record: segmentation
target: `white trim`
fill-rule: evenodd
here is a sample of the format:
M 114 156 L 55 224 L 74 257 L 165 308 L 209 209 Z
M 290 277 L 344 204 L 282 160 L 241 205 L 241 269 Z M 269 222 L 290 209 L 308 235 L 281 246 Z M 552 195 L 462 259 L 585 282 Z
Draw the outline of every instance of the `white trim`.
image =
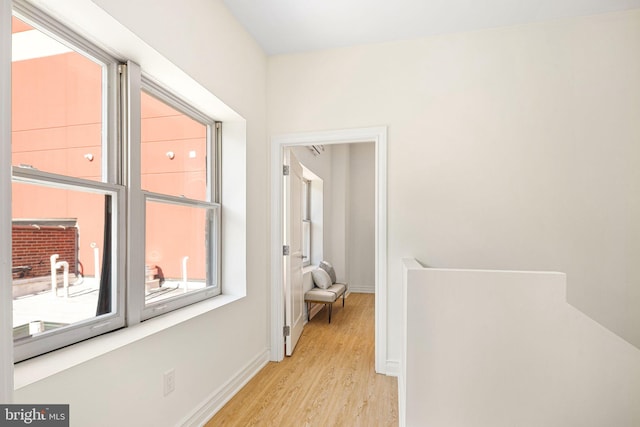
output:
M 269 362 L 269 350 L 265 349 L 242 369 L 231 377 L 232 379 L 211 394 L 194 410 L 177 425 L 182 426 L 203 426 L 237 393 Z
M 127 327 L 138 324 L 141 320 L 144 303 L 144 298 L 145 268 L 145 228 L 139 229 L 134 228 L 145 224 L 145 203 L 141 191 L 141 67 L 132 61 L 127 61 L 126 71 L 123 75 L 122 102 L 123 145 L 125 149 L 123 166 L 124 184 L 127 188 L 127 220 L 126 224 L 127 236 L 127 284 L 126 288 L 127 304 Z M 138 238 L 131 238 L 137 234 Z
M 0 141 L 4 141 L 0 146 L 0 196 L 3 201 L 11 200 L 11 144 L 6 142 L 11 141 L 11 97 L 6 95 L 11 93 L 11 44 L 12 36 L 11 32 L 12 0 L 0 0 L 0 95 Z M 0 349 L 0 402 L 9 403 L 13 401 L 13 369 L 12 302 L 12 291 L 11 286 L 0 286 Z M 0 207 L 0 283 L 11 283 L 12 279 L 11 270 L 11 220 L 12 212 L 10 203 L 2 203 Z
M 376 211 L 375 220 L 376 224 L 375 237 L 376 246 L 375 299 L 375 369 L 377 373 L 386 374 L 389 370 L 387 358 L 387 126 L 291 134 L 274 136 L 271 140 L 271 297 L 270 359 L 274 361 L 281 361 L 284 357 L 284 338 L 282 334 L 282 325 L 284 325 L 284 294 L 282 285 L 282 259 L 281 255 L 282 241 L 282 155 L 284 147 L 289 146 L 367 142 L 375 142 L 375 177 Z
M 387 360 L 386 363 L 386 375 L 390 376 L 399 377 L 400 373 L 400 362 L 396 360 Z
M 364 293 L 375 294 L 375 285 L 371 286 L 361 285 L 354 285 L 353 283 L 349 283 L 349 290 L 350 292 L 359 293 Z

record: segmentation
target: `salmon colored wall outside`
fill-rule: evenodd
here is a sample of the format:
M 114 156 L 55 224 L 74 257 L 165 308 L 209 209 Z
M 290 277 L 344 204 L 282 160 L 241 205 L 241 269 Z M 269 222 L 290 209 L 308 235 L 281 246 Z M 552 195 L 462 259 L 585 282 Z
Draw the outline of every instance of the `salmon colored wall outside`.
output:
M 142 172 L 141 183 L 142 188 L 148 191 L 206 201 L 206 127 L 147 94 L 143 92 L 141 98 L 141 168 Z M 188 208 L 172 205 L 163 205 L 159 206 L 155 203 L 148 203 L 146 247 L 147 245 L 146 263 L 161 267 L 165 278 L 181 278 L 182 260 L 184 256 L 189 256 L 188 265 L 189 279 L 205 280 L 206 275 L 204 210 Z M 173 159 L 167 156 L 168 151 L 174 153 Z
M 97 181 L 102 179 L 102 70 L 101 66 L 74 52 L 15 62 L 12 65 L 12 137 L 13 165 L 29 165 L 44 171 Z M 149 191 L 206 200 L 206 127 L 151 97 L 142 93 L 142 187 Z M 90 243 L 97 243 L 102 258 L 103 243 L 104 196 L 19 184 L 13 184 L 13 218 L 77 218 L 79 231 L 79 258 L 86 276 L 94 275 L 94 253 Z M 159 232 L 147 237 L 148 253 L 153 253 L 153 260 L 146 261 L 161 267 L 166 278 L 181 278 L 181 261 L 183 256 L 189 256 L 189 279 L 205 279 L 204 248 L 198 243 L 198 253 L 191 252 L 195 241 L 204 242 L 204 228 L 195 229 L 195 219 L 171 214 L 176 209 L 157 209 L 149 220 Z M 14 32 L 31 30 L 29 26 L 14 18 Z M 176 153 L 172 161 L 166 154 L 169 150 Z M 92 162 L 84 156 L 89 154 L 93 156 Z M 202 215 L 204 211 L 198 210 L 194 215 Z M 172 230 L 180 230 L 177 236 Z

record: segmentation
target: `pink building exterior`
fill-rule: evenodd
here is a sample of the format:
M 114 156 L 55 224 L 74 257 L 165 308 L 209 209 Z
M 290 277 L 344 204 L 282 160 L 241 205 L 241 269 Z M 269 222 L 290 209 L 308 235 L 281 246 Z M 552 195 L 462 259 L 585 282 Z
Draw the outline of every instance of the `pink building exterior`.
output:
M 12 165 L 28 165 L 43 171 L 96 181 L 102 181 L 102 66 L 74 52 L 69 52 L 13 62 Z M 192 119 L 155 98 L 142 93 L 142 188 L 149 191 L 202 200 L 206 200 L 206 126 Z M 17 183 L 13 187 L 13 219 L 76 219 L 78 231 L 78 257 L 87 276 L 95 275 L 92 243 L 98 247 L 102 257 L 104 224 L 104 195 Z M 153 203 L 148 205 L 147 226 L 147 264 L 160 266 L 166 278 L 181 277 L 181 259 L 189 255 L 189 276 L 193 279 L 204 280 L 206 272 L 205 250 L 194 246 L 204 241 L 204 211 L 184 208 L 180 206 Z M 31 27 L 13 18 L 13 32 L 31 31 Z M 14 247 L 22 252 L 25 248 L 14 243 Z M 175 153 L 172 159 L 167 152 Z

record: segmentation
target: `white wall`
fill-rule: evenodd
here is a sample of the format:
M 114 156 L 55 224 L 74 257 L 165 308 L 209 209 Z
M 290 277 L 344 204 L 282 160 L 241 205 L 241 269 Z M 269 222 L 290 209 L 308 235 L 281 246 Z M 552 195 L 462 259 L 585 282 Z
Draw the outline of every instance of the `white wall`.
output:
M 348 244 L 349 274 L 348 280 L 350 292 L 375 293 L 375 147 L 374 143 L 355 143 L 349 145 L 349 199 L 347 240 Z
M 331 153 L 332 157 L 331 169 L 332 181 L 331 193 L 329 195 L 332 204 L 331 217 L 332 238 L 329 243 L 331 256 L 331 262 L 335 270 L 338 282 L 347 282 L 349 275 L 348 240 L 349 192 L 349 145 L 339 144 L 332 147 Z
M 399 361 L 400 345 L 402 256 L 414 256 L 431 266 L 472 268 L 563 271 L 568 274 L 568 301 L 636 345 L 640 345 L 640 280 L 640 190 L 640 78 L 640 10 L 408 41 L 271 57 L 268 62 L 268 102 L 270 134 L 388 125 L 388 359 Z
M 246 169 L 238 169 L 243 175 L 222 185 L 236 185 L 237 192 L 226 191 L 222 196 L 231 206 L 224 214 L 230 229 L 242 231 L 235 245 L 227 247 L 235 258 L 230 264 L 241 267 L 237 276 L 223 278 L 222 289 L 243 290 L 246 274 L 246 297 L 140 340 L 16 390 L 16 402 L 58 402 L 71 404 L 72 426 L 131 425 L 146 426 L 175 425 L 217 399 L 244 378 L 242 374 L 257 367 L 268 355 L 268 284 L 269 271 L 268 240 L 269 218 L 263 214 L 268 211 L 268 145 L 266 141 L 266 58 L 258 46 L 230 14 L 221 1 L 191 0 L 186 4 L 169 0 L 152 1 L 98 0 L 93 4 L 87 0 L 72 0 L 77 10 L 98 5 L 149 45 L 246 119 L 246 147 L 227 145 L 226 154 L 232 157 L 246 156 Z M 166 397 L 162 397 L 162 373 L 174 367 L 176 375 L 176 391 Z M 74 18 L 80 26 L 100 28 L 103 22 L 88 19 L 90 15 L 80 13 Z M 237 123 L 228 123 L 235 136 L 243 139 L 244 127 Z M 131 58 L 145 64 L 145 55 L 141 51 L 139 58 Z M 114 34 L 115 39 L 123 35 L 123 31 Z M 246 174 L 246 194 L 243 188 Z
M 405 384 L 406 426 L 456 426 L 499 427 L 505 426 L 592 427 L 608 426 L 629 427 L 640 425 L 640 350 L 604 328 L 565 302 L 566 276 L 558 273 L 423 269 L 409 263 L 405 272 L 406 336 L 406 368 L 403 372 Z

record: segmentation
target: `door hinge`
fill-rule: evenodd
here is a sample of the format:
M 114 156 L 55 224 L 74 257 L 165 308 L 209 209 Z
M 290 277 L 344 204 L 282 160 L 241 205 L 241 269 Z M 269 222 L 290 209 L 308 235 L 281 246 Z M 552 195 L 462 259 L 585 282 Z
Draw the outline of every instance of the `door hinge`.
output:
M 285 176 L 289 176 L 290 172 L 290 166 L 288 165 L 283 165 L 283 175 Z
M 118 64 L 118 73 L 121 74 L 125 74 L 126 70 L 126 64 Z
M 290 336 L 290 326 L 284 326 L 283 329 L 283 334 L 285 337 Z
M 290 255 L 290 249 L 289 245 L 283 245 L 283 255 L 286 256 Z

